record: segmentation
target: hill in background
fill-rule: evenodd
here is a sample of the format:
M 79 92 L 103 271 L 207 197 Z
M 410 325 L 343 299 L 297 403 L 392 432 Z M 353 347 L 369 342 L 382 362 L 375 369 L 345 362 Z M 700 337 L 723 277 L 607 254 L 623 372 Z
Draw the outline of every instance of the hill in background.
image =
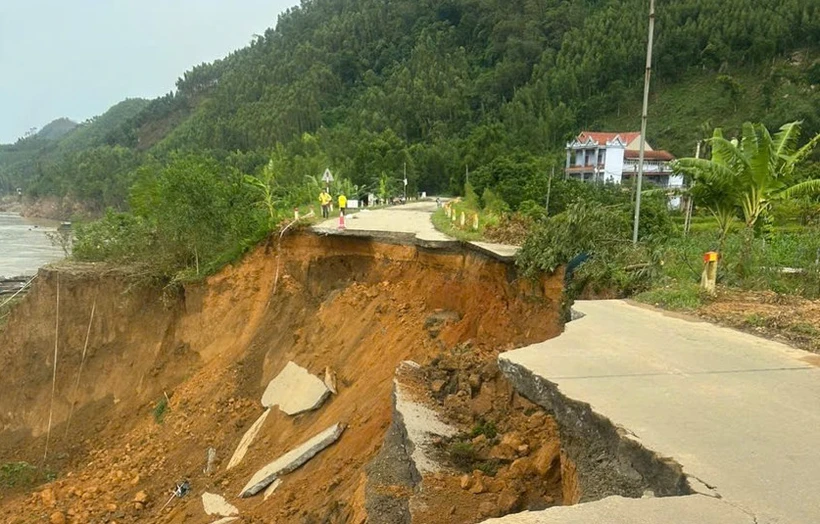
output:
M 155 169 L 167 164 L 178 151 L 206 156 L 243 173 L 257 173 L 272 160 L 285 183 L 319 175 L 327 165 L 362 189 L 397 182 L 406 163 L 411 191 L 460 192 L 467 167 L 479 192 L 486 187 L 516 186 L 512 205 L 541 194 L 543 183 L 529 183 L 526 173 L 543 172 L 560 161 L 564 142 L 584 127 L 621 131 L 639 128 L 646 32 L 645 0 L 515 0 L 503 3 L 487 0 L 311 0 L 281 15 L 276 25 L 246 47 L 212 63 L 198 65 L 183 74 L 172 93 L 151 101 L 127 100 L 53 141 L 34 137 L 0 148 L 0 193 L 20 184 L 31 198 L 52 195 L 93 202 L 96 207 L 127 208 L 129 190 L 140 168 Z M 648 136 L 654 145 L 681 155 L 690 154 L 709 127 L 722 126 L 733 132 L 744 120 L 757 119 L 772 127 L 800 118 L 807 134 L 820 131 L 820 8 L 812 0 L 787 0 L 774 5 L 766 0 L 681 0 L 658 7 L 652 101 Z M 506 171 L 497 167 L 503 160 L 520 168 Z

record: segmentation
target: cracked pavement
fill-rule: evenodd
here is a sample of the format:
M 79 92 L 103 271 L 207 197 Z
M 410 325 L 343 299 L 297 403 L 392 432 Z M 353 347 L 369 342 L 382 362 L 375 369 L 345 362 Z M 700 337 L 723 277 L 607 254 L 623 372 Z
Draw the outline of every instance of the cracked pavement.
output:
M 515 515 L 487 522 L 520 523 L 661 523 L 678 522 L 717 523 L 754 522 L 760 524 L 809 523 L 820 522 L 820 448 L 816 435 L 820 425 L 820 357 L 773 341 L 624 301 L 579 301 L 574 307 L 585 316 L 568 324 L 562 336 L 500 355 L 555 385 L 565 397 L 591 404 L 592 410 L 631 433 L 644 447 L 681 464 L 695 496 L 633 499 L 611 497 L 591 503 Z

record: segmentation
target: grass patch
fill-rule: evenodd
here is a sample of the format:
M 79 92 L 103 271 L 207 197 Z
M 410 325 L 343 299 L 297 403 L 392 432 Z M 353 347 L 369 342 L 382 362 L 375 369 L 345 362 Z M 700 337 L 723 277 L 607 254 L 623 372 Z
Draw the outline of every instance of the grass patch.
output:
M 441 208 L 434 213 L 431 218 L 434 227 L 439 231 L 449 236 L 462 241 L 478 241 L 483 239 L 483 228 L 480 224 L 479 230 L 475 231 L 471 229 L 462 230 L 457 226 L 458 221 L 454 222 L 450 219 L 448 219 L 443 208 Z M 481 224 L 481 217 L 479 219 Z
M 462 469 L 471 471 L 476 460 L 476 452 L 471 442 L 457 441 L 449 444 L 447 451 L 451 461 L 458 467 Z
M 490 477 L 495 477 L 498 471 L 499 466 L 499 462 L 496 460 L 488 460 L 477 464 L 473 467 L 478 470 L 481 471 L 486 475 Z
M 809 323 L 805 322 L 800 322 L 792 325 L 789 329 L 793 332 L 811 337 L 816 337 L 820 336 L 820 331 L 813 325 Z
M 493 422 L 486 422 L 482 420 L 473 428 L 470 434 L 471 438 L 474 438 L 480 435 L 484 435 L 487 439 L 491 440 L 495 438 L 498 434 L 496 426 Z
M 152 412 L 154 419 L 157 424 L 162 424 L 167 413 L 170 409 L 167 397 L 162 397 L 157 403 Z
M 694 310 L 700 307 L 704 302 L 705 296 L 703 292 L 697 284 L 687 282 L 682 284 L 677 282 L 667 286 L 651 289 L 635 296 L 634 299 L 640 302 L 649 304 L 671 310 L 688 311 Z
M 11 462 L 0 465 L 0 488 L 10 489 L 13 488 L 30 488 L 56 479 L 56 474 L 49 470 L 39 468 L 28 463 L 22 462 Z
M 757 328 L 761 327 L 765 327 L 767 324 L 767 320 L 764 316 L 757 313 L 753 313 L 745 317 L 744 322 L 748 326 Z

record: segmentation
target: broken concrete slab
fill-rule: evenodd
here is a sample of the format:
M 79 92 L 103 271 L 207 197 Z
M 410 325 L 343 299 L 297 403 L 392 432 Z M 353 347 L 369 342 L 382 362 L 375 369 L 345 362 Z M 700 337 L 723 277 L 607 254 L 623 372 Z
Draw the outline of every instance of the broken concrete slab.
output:
M 281 479 L 277 478 L 265 491 L 264 496 L 264 500 L 267 500 L 279 487 L 282 483 Z
M 267 408 L 278 406 L 280 410 L 289 415 L 293 415 L 318 408 L 330 394 L 330 391 L 323 381 L 300 366 L 290 361 L 285 367 L 268 385 L 262 397 L 262 405 Z
M 478 251 L 502 261 L 514 261 L 520 248 L 519 246 L 474 241 L 467 243 L 472 247 Z
M 435 460 L 427 455 L 426 448 L 432 445 L 433 439 L 437 437 L 449 437 L 458 433 L 458 429 L 441 421 L 435 411 L 413 399 L 410 388 L 402 382 L 402 375 L 412 373 L 420 367 L 417 363 L 410 361 L 404 361 L 398 367 L 394 381 L 395 410 L 402 419 L 408 440 L 412 448 L 411 458 L 419 474 L 439 471 L 440 469 Z
M 337 387 L 337 380 L 336 373 L 330 367 L 326 367 L 325 370 L 324 383 L 329 390 L 335 395 L 338 394 Z
M 270 412 L 270 409 L 266 409 L 254 423 L 246 432 L 243 436 L 228 464 L 226 469 L 229 470 L 239 464 L 244 457 L 253 441 L 254 441 Z
M 237 521 L 240 517 L 226 517 L 213 522 L 213 523 L 210 524 L 226 524 Z
M 613 496 L 597 501 L 569 506 L 557 506 L 539 511 L 522 512 L 495 519 L 485 520 L 484 524 L 593 524 L 597 523 L 618 524 L 636 524 L 685 523 L 696 522 L 700 524 L 752 523 L 758 521 L 746 511 L 722 500 L 700 495 L 638 499 Z
M 205 513 L 210 516 L 214 516 L 227 517 L 239 515 L 239 510 L 234 506 L 227 502 L 225 498 L 219 495 L 205 492 L 202 496 L 202 500 Z
M 267 487 L 276 480 L 279 476 L 292 472 L 304 464 L 320 452 L 338 440 L 345 428 L 343 424 L 337 423 L 312 438 L 298 447 L 286 453 L 257 472 L 240 492 L 241 497 L 246 498 L 254 495 Z

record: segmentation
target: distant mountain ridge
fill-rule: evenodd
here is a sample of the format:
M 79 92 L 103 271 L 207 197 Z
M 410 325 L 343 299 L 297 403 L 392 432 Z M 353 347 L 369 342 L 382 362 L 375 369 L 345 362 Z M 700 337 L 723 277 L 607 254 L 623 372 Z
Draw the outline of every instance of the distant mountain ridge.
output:
M 64 117 L 56 119 L 45 126 L 37 133 L 37 137 L 49 140 L 58 140 L 77 127 L 77 123 L 67 118 Z
M 128 189 L 142 166 L 164 165 L 178 150 L 212 156 L 227 167 L 254 174 L 275 157 L 292 181 L 319 175 L 327 163 L 362 187 L 393 179 L 407 165 L 410 190 L 461 191 L 466 168 L 476 169 L 504 156 L 541 165 L 552 163 L 566 140 L 583 129 L 638 129 L 647 24 L 646 0 L 490 0 L 307 0 L 280 16 L 277 24 L 243 48 L 216 62 L 197 65 L 182 75 L 173 92 L 154 100 L 125 100 L 94 120 L 79 125 L 52 141 L 37 137 L 0 148 L 0 193 L 20 184 L 33 199 L 43 195 L 68 195 L 104 206 L 127 207 Z M 820 5 L 814 0 L 735 0 L 678 0 L 658 6 L 654 71 L 648 137 L 654 145 L 678 155 L 690 154 L 706 126 L 737 129 L 743 120 L 759 120 L 774 128 L 787 121 L 803 120 L 805 134 L 820 132 Z

